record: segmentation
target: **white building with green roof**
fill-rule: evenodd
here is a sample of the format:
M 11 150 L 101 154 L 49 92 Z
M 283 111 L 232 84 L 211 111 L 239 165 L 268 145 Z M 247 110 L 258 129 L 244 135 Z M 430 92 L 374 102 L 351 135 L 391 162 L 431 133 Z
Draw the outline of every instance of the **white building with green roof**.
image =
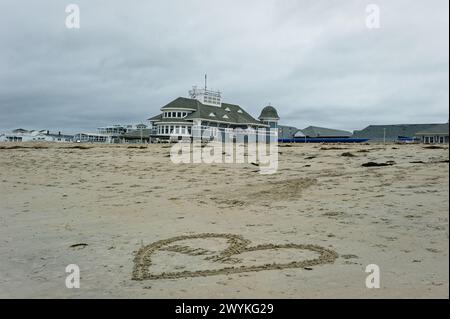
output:
M 212 138 L 216 136 L 222 131 L 229 129 L 240 129 L 245 130 L 249 129 L 272 128 L 277 128 L 279 117 L 274 107 L 268 106 L 263 109 L 258 120 L 253 117 L 248 113 L 239 105 L 222 102 L 222 97 L 219 91 L 193 88 L 189 93 L 190 98 L 179 97 L 162 107 L 160 114 L 148 119 L 151 126 L 151 137 L 153 141 L 163 140 L 188 138 L 192 137 L 193 130 L 197 129 L 210 132 Z

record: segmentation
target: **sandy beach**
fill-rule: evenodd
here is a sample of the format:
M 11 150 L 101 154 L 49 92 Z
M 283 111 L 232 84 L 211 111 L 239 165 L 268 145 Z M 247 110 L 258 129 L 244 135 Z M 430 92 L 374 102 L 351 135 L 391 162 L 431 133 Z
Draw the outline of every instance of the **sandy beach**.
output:
M 1 143 L 0 151 L 0 298 L 7 298 L 373 298 L 448 298 L 449 262 L 449 179 L 449 146 L 428 148 L 423 145 L 344 144 L 340 145 L 300 144 L 279 146 L 279 165 L 277 174 L 263 176 L 253 164 L 173 164 L 169 157 L 170 145 L 161 144 L 144 146 L 73 144 Z M 65 287 L 66 267 L 69 263 L 79 265 L 81 274 L 80 289 L 69 289 Z M 367 289 L 365 267 L 370 264 L 379 265 L 381 273 L 381 288 Z M 367 162 L 390 163 L 379 167 L 364 167 Z

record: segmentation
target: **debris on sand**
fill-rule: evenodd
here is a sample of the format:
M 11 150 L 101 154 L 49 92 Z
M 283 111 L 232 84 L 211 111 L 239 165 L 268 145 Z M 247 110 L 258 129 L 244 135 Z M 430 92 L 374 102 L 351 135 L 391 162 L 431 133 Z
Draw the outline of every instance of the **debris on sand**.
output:
M 259 163 L 253 162 L 250 163 L 255 166 L 260 166 Z
M 15 149 L 48 149 L 48 146 L 39 144 L 34 144 L 36 145 L 18 145 L 4 146 L 0 146 L 0 149 L 8 150 Z
M 425 146 L 424 149 L 445 149 L 447 148 L 439 146 L 433 145 L 429 146 Z
M 431 161 L 427 162 L 423 161 L 412 161 L 408 163 L 415 164 L 430 164 L 445 163 L 449 163 L 449 160 L 442 160 L 438 161 Z
M 91 146 L 79 145 L 76 145 L 72 146 L 63 147 L 61 148 L 68 149 L 89 149 L 93 148 Z
M 142 146 L 129 146 L 126 148 L 131 149 L 147 149 L 147 146 L 140 145 Z
M 339 147 L 321 147 L 320 150 L 342 150 L 347 148 Z
M 384 163 L 370 162 L 368 162 L 361 165 L 361 166 L 366 167 L 374 167 L 391 166 L 396 164 L 396 162 L 394 161 L 388 161 Z
M 86 247 L 87 246 L 89 245 L 86 243 L 78 243 L 76 244 L 71 245 L 68 247 L 73 248 L 82 249 Z
M 355 157 L 357 156 L 350 152 L 345 152 L 341 154 L 341 156 L 346 157 Z

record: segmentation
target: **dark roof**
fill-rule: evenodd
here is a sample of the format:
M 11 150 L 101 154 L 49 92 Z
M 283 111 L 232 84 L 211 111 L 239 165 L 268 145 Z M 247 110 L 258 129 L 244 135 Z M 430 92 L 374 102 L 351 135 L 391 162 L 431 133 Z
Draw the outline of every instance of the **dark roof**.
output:
M 221 103 L 221 107 L 207 105 L 203 104 L 197 100 L 188 98 L 179 97 L 161 108 L 161 112 L 167 109 L 175 108 L 195 111 L 183 119 L 162 119 L 162 113 L 149 119 L 151 121 L 157 121 L 161 123 L 166 122 L 177 122 L 190 121 L 194 119 L 202 119 L 207 121 L 228 123 L 233 124 L 241 124 L 266 125 L 255 119 L 248 113 L 238 105 L 226 103 Z
M 264 107 L 259 117 L 260 120 L 265 119 L 275 119 L 279 120 L 279 117 L 275 108 L 271 106 L 268 106 Z
M 416 135 L 420 135 L 437 134 L 449 134 L 449 124 L 447 123 L 445 124 L 438 124 L 421 131 L 418 132 L 414 134 Z
M 298 130 L 299 129 L 295 127 L 289 126 L 278 125 L 278 137 L 281 139 L 290 139 L 294 137 L 294 135 Z
M 397 139 L 399 136 L 404 137 L 413 137 L 418 132 L 425 131 L 430 129 L 436 126 L 439 126 L 443 124 L 398 124 L 396 125 L 370 125 L 363 129 L 364 130 L 354 131 L 353 137 L 358 138 L 380 139 L 384 139 L 384 130 L 386 133 L 386 139 Z
M 159 114 L 155 116 L 148 119 L 148 121 L 160 121 L 162 118 L 162 114 Z
M 31 132 L 31 131 L 21 128 L 17 128 L 19 129 L 15 129 L 11 132 L 14 133 L 26 133 Z
M 202 119 L 212 121 L 216 121 L 229 123 L 246 124 L 251 124 L 262 125 L 262 123 L 253 118 L 253 117 L 240 107 L 241 106 L 226 103 L 222 103 L 220 107 L 205 105 L 199 102 L 199 106 L 197 110 L 191 114 L 186 117 L 186 119 Z
M 305 136 L 310 137 L 348 137 L 352 136 L 352 133 L 348 131 L 319 127 L 314 126 L 310 126 L 306 128 L 301 130 Z
M 186 109 L 197 110 L 199 105 L 201 105 L 202 104 L 198 101 L 194 99 L 186 98 L 182 97 L 178 97 L 178 98 L 169 103 L 161 108 L 161 110 L 173 108 L 182 109 Z

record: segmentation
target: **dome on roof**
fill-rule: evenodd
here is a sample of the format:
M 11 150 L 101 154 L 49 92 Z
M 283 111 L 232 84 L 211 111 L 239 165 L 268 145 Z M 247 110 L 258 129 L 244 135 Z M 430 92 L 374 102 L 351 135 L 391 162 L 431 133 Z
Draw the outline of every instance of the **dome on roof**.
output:
M 264 107 L 259 118 L 260 120 L 269 119 L 274 119 L 279 120 L 279 117 L 275 108 L 269 105 L 269 106 Z

